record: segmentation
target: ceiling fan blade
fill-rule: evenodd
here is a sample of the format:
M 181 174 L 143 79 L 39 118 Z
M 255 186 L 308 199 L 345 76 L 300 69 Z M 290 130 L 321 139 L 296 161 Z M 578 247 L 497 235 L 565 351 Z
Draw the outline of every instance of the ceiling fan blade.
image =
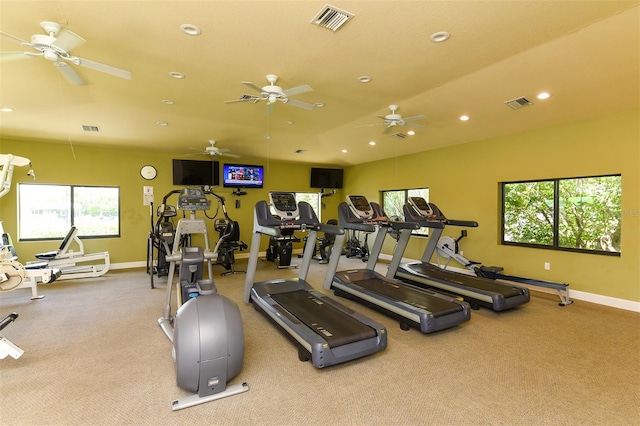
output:
M 255 103 L 259 102 L 262 98 L 252 95 L 248 95 L 246 94 L 241 96 L 241 98 L 233 100 L 229 100 L 223 101 L 226 103 L 246 102 Z
M 313 90 L 309 85 L 303 85 L 285 90 L 283 90 L 283 94 L 288 97 L 291 96 L 303 93 L 309 92 Z
M 30 46 L 32 45 L 28 42 L 10 34 L 0 31 L 0 36 L 2 36 L 13 40 L 24 45 Z
M 418 116 L 414 116 L 406 118 L 403 118 L 403 121 L 407 122 L 412 121 L 416 121 L 423 120 L 427 118 L 425 115 L 420 115 Z
M 419 129 L 424 129 L 425 127 L 425 126 L 420 124 L 414 123 L 410 124 L 408 124 L 406 125 L 412 128 Z
M 69 59 L 77 65 L 92 69 L 112 75 L 121 78 L 131 80 L 131 72 L 126 70 L 121 69 L 111 66 L 93 61 L 86 59 L 77 57 L 73 57 Z
M 4 62 L 29 58 L 31 57 L 25 52 L 17 51 L 13 51 L 15 52 L 0 52 L 0 60 Z
M 315 108 L 315 104 L 311 103 L 309 103 L 294 99 L 286 99 L 288 100 L 284 101 L 286 104 L 305 109 L 309 110 L 313 110 Z
M 376 123 L 364 125 L 356 126 L 358 128 L 365 127 L 369 127 L 382 125 L 386 124 L 383 122 L 379 122 L 381 123 Z
M 64 62 L 53 62 L 54 65 L 70 84 L 75 85 L 83 85 L 86 83 L 81 76 L 70 66 Z
M 233 158 L 240 158 L 241 156 L 236 154 L 228 153 L 220 153 L 219 155 L 228 157 Z
M 259 92 L 260 93 L 262 93 L 262 88 L 258 86 L 251 82 L 245 81 L 241 82 L 241 83 Z
M 52 45 L 61 49 L 66 52 L 69 52 L 75 48 L 85 43 L 86 40 L 74 33 L 67 30 L 65 30 L 56 35 L 56 41 Z
M 388 134 L 393 126 L 386 126 L 383 132 L 383 134 Z

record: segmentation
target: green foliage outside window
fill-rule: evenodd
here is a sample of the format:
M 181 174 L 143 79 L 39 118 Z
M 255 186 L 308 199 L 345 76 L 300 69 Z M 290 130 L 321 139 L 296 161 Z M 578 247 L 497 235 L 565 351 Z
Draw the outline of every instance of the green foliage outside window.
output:
M 503 242 L 528 245 L 583 251 L 619 254 L 621 250 L 621 221 L 622 203 L 621 199 L 622 187 L 620 175 L 550 180 L 530 182 L 503 183 Z

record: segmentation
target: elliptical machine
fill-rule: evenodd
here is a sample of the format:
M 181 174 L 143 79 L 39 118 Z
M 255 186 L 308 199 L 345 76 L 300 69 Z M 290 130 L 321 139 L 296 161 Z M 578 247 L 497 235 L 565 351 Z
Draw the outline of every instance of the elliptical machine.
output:
M 186 188 L 179 193 L 178 209 L 189 212 L 189 218 L 180 219 L 176 228 L 172 252 L 166 256 L 169 267 L 163 316 L 158 319 L 158 323 L 173 345 L 172 355 L 174 359 L 178 386 L 195 394 L 172 401 L 172 410 L 178 410 L 244 392 L 249 390 L 247 383 L 238 384 L 227 387 L 227 383 L 241 371 L 244 355 L 244 336 L 239 308 L 233 301 L 219 294 L 212 279 L 212 261 L 218 253 L 210 251 L 207 229 L 204 219 L 196 219 L 196 211 L 210 209 L 210 202 L 206 195 L 213 195 L 224 208 L 224 198 L 206 189 Z M 205 248 L 180 245 L 185 238 L 195 234 L 203 235 Z M 177 262 L 179 266 L 179 276 L 176 284 L 178 307 L 175 317 L 171 314 L 172 293 L 174 286 L 174 276 Z M 209 279 L 203 279 L 203 271 L 206 262 Z

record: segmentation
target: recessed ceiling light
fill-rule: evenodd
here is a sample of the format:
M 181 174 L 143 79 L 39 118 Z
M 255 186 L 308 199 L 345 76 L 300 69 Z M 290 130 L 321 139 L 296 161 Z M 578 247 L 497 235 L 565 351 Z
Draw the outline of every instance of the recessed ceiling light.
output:
M 547 92 L 541 92 L 536 96 L 538 100 L 543 100 L 547 99 L 551 97 L 551 94 Z
M 376 142 L 375 141 L 371 141 L 370 140 L 369 145 L 374 146 L 376 145 Z
M 458 118 L 462 121 L 467 121 L 471 118 L 467 115 L 462 115 Z
M 176 103 L 172 100 L 168 99 L 164 99 L 163 101 L 162 99 L 162 103 L 166 104 L 167 105 L 172 105 Z
M 369 76 L 365 75 L 358 77 L 358 81 L 362 83 L 367 83 L 371 81 L 373 79 Z
M 290 120 L 285 120 L 284 123 L 286 125 L 290 125 L 294 124 L 294 122 Z
M 159 126 L 166 126 L 169 124 L 165 121 L 158 121 L 157 124 Z
M 201 30 L 198 26 L 191 24 L 183 24 L 179 27 L 184 33 L 193 36 L 197 36 L 201 34 Z
M 12 108 L 6 107 L 2 107 L 1 109 L 0 107 L 0 111 L 3 112 L 12 112 L 13 110 Z
M 441 31 L 439 32 L 433 33 L 430 37 L 431 41 L 436 43 L 440 43 L 448 40 L 450 36 L 449 32 Z
M 185 78 L 185 75 L 179 72 L 169 72 L 169 75 L 174 78 L 178 79 L 182 79 Z
M 317 102 L 319 103 L 315 103 L 315 107 L 321 108 L 325 106 L 325 104 L 321 102 Z
M 415 135 L 415 131 L 414 130 L 410 130 L 406 133 L 410 136 L 411 136 Z
M 346 153 L 349 152 L 345 149 L 342 149 L 341 151 L 342 153 Z

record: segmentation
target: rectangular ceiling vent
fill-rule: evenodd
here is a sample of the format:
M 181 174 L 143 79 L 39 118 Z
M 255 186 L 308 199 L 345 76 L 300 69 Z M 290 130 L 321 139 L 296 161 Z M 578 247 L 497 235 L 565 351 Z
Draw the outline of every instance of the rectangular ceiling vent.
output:
M 88 132 L 100 132 L 100 130 L 98 126 L 82 125 L 82 127 L 83 131 Z
M 534 104 L 525 97 L 521 97 L 511 100 L 507 101 L 504 103 L 513 109 L 517 110 L 527 106 L 533 105 Z
M 312 20 L 311 23 L 331 30 L 336 31 L 348 21 L 353 18 L 354 14 L 342 10 L 327 4 L 321 10 Z
M 407 138 L 407 135 L 403 133 L 399 132 L 400 133 L 393 134 L 392 136 L 400 139 L 404 139 Z

